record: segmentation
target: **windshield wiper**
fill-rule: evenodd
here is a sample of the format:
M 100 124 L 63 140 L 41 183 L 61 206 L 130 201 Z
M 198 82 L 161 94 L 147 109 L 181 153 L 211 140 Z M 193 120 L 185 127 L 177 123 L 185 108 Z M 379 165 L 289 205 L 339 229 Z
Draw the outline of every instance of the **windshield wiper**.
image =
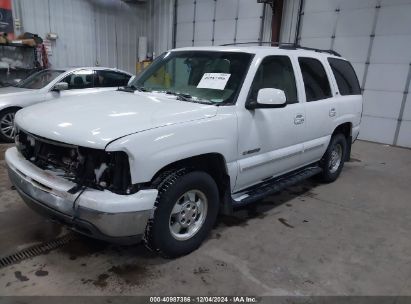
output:
M 129 85 L 131 86 L 127 86 L 118 88 L 119 91 L 121 91 L 133 93 L 136 91 L 143 92 L 147 92 L 148 90 L 143 87 L 138 87 L 134 85 Z
M 194 99 L 190 94 L 173 92 L 171 91 L 167 91 L 164 93 L 171 95 L 177 96 L 178 101 L 179 100 L 191 102 L 195 103 L 206 104 L 216 104 L 212 102 L 207 100 L 199 99 Z
M 179 100 L 186 101 L 190 101 L 192 100 L 192 96 L 188 94 L 182 93 L 178 93 L 170 91 L 166 91 L 165 93 L 169 95 L 172 95 L 177 96 L 178 101 Z

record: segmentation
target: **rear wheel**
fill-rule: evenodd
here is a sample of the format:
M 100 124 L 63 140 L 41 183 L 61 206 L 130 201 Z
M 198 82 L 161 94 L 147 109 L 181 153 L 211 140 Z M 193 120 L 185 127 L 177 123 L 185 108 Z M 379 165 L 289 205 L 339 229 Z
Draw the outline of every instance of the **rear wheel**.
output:
M 332 137 L 329 145 L 320 163 L 323 170 L 319 176 L 322 181 L 328 183 L 332 182 L 336 180 L 340 174 L 344 165 L 344 160 L 346 159 L 347 147 L 347 142 L 346 137 L 342 134 L 337 134 Z
M 11 109 L 7 109 L 0 111 L 0 140 L 3 142 L 10 143 L 14 142 L 14 138 L 16 134 L 16 129 L 15 131 L 14 123 L 15 113 L 16 113 L 18 109 L 12 108 Z
M 207 236 L 212 228 L 216 220 L 219 208 L 219 198 L 217 185 L 211 176 L 204 172 L 197 171 L 187 173 L 182 170 L 167 175 L 160 183 L 158 187 L 159 193 L 155 205 L 155 210 L 153 218 L 149 222 L 146 231 L 145 241 L 147 246 L 151 249 L 158 252 L 167 257 L 178 257 L 189 253 L 198 248 Z

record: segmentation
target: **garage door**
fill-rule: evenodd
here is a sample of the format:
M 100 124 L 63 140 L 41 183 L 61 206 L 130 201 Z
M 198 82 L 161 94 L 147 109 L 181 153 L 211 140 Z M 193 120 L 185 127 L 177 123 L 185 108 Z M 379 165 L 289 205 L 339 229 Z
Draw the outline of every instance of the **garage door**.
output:
M 410 89 L 411 35 L 411 0 L 306 0 L 304 5 L 299 38 L 301 45 L 335 50 L 339 52 L 345 57 L 352 61 L 360 80 L 364 95 L 364 110 L 360 138 L 367 140 L 396 145 L 411 147 L 411 97 L 408 93 Z
M 263 9 L 263 5 L 251 0 L 177 0 L 176 7 L 176 47 L 193 46 L 203 46 L 218 45 L 239 42 L 257 41 L 261 38 Z

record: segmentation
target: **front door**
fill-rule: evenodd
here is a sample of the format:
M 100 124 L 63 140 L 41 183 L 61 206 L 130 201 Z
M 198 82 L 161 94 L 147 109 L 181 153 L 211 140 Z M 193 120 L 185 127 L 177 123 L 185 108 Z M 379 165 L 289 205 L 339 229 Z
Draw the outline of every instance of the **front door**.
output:
M 97 87 L 96 84 L 98 75 L 96 75 L 95 71 L 90 69 L 80 69 L 82 70 L 77 70 L 63 78 L 60 82 L 66 82 L 68 85 L 68 89 L 63 91 L 50 91 L 46 96 L 46 100 L 49 100 L 69 96 L 79 95 L 86 94 L 108 90 L 113 90 L 114 88 Z
M 303 150 L 303 144 L 305 137 L 305 115 L 304 104 L 299 101 L 293 65 L 289 56 L 266 56 L 257 70 L 247 101 L 256 100 L 258 91 L 263 88 L 276 88 L 284 91 L 287 99 L 287 105 L 282 108 L 272 108 L 238 111 L 239 133 L 238 149 L 239 171 L 234 191 L 238 191 L 258 183 L 263 179 L 280 175 L 298 168 L 301 164 L 301 154 Z

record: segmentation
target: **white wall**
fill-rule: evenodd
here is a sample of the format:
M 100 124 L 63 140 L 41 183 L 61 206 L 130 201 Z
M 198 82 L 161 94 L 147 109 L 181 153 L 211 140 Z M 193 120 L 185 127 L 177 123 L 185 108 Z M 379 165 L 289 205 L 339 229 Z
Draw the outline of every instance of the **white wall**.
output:
M 300 4 L 300 0 L 288 0 L 284 1 L 282 21 L 280 32 L 280 41 L 282 42 L 291 43 L 295 42 L 296 29 L 298 17 L 298 13 Z M 306 0 L 309 1 L 311 0 Z
M 148 7 L 149 11 L 148 29 L 149 45 L 149 50 L 154 52 L 158 55 L 167 50 L 172 48 L 175 42 L 176 47 L 210 45 L 217 45 L 227 43 L 257 41 L 271 41 L 271 18 L 272 14 L 271 9 L 268 5 L 259 4 L 253 0 L 151 0 Z
M 201 46 L 218 45 L 239 42 L 259 41 L 262 37 L 263 4 L 259 4 L 255 0 L 177 0 L 176 11 L 177 20 L 176 37 L 176 47 L 191 46 Z
M 192 45 L 194 36 L 194 45 L 216 45 L 220 44 L 247 41 L 258 41 L 261 37 L 261 24 L 264 5 L 251 0 L 147 0 L 146 4 L 131 5 L 119 0 L 13 0 L 13 12 L 15 17 L 19 17 L 23 26 L 22 31 L 37 33 L 43 37 L 49 32 L 56 32 L 59 36 L 58 40 L 52 44 L 53 54 L 49 59 L 54 67 L 96 65 L 121 68 L 134 73 L 137 59 L 138 36 L 148 36 L 148 51 L 157 55 L 173 47 L 173 38 L 175 26 L 174 21 L 175 12 L 177 13 L 176 42 L 177 47 Z M 271 9 L 267 6 L 263 29 L 263 40 L 268 42 L 271 38 Z M 190 31 L 189 37 L 185 34 Z
M 135 73 L 135 69 L 137 60 L 138 42 L 138 37 L 147 35 L 147 10 L 146 6 L 142 4 L 136 5 L 130 5 L 118 0 L 104 1 L 112 4 L 102 4 L 102 0 L 95 0 L 94 9 L 96 21 L 96 32 L 97 60 L 100 65 L 104 66 L 117 67 Z
M 148 6 L 147 34 L 149 42 L 149 52 L 154 52 L 156 57 L 165 51 L 173 48 L 173 38 L 174 20 L 174 16 L 175 0 L 150 0 Z
M 147 9 L 145 4 L 131 5 L 118 0 L 13 0 L 13 14 L 20 19 L 23 27 L 22 31 L 37 33 L 44 38 L 48 32 L 56 32 L 60 36 L 52 45 L 53 53 L 49 60 L 54 67 L 89 66 L 98 65 L 123 69 L 134 73 L 137 59 L 137 45 L 138 37 L 147 33 Z
M 411 147 L 411 95 L 407 93 L 410 89 L 411 65 L 411 0 L 305 0 L 303 11 L 299 41 L 301 45 L 327 49 L 334 49 L 351 61 L 358 75 L 364 93 L 364 108 L 360 138 L 367 140 L 407 147 Z M 298 6 L 299 0 L 291 0 L 286 8 L 282 36 L 282 41 L 293 41 L 295 36 L 296 13 Z

